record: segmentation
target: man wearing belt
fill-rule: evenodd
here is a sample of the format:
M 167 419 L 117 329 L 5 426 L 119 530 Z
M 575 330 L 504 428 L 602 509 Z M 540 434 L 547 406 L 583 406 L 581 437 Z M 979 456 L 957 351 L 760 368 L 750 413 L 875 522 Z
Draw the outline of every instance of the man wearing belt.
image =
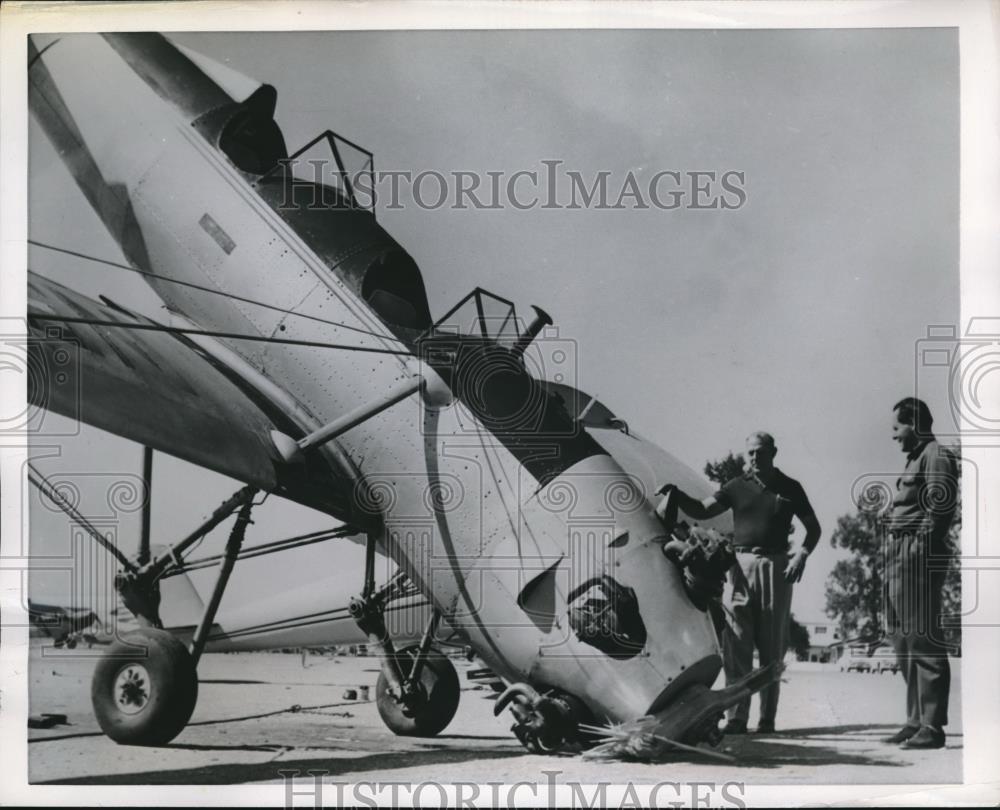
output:
M 802 486 L 772 464 L 777 450 L 773 437 L 766 432 L 755 432 L 747 438 L 748 472 L 727 482 L 711 497 L 699 501 L 670 485 L 663 490 L 676 492 L 680 508 L 694 519 L 710 519 L 732 508 L 737 562 L 730 570 L 729 579 L 732 589 L 728 604 L 729 622 L 721 635 L 727 683 L 733 683 L 752 671 L 754 647 L 758 650 L 760 667 L 783 660 L 787 648 L 789 616 L 793 583 L 800 581 L 808 555 L 817 545 L 822 530 Z M 759 733 L 773 733 L 780 687 L 778 680 L 761 690 Z M 731 734 L 746 733 L 750 701 L 748 697 L 732 709 L 725 731 Z M 793 514 L 801 521 L 807 532 L 801 548 L 789 558 L 789 538 Z
M 944 747 L 950 686 L 950 666 L 940 627 L 942 589 L 949 552 L 946 541 L 957 504 L 958 472 L 955 456 L 940 446 L 931 432 L 932 416 L 925 402 L 908 396 L 893 407 L 892 435 L 908 459 L 897 484 L 888 520 L 885 581 L 885 610 L 886 630 L 893 643 L 906 686 L 907 724 L 884 742 L 901 743 L 903 748 L 932 749 Z

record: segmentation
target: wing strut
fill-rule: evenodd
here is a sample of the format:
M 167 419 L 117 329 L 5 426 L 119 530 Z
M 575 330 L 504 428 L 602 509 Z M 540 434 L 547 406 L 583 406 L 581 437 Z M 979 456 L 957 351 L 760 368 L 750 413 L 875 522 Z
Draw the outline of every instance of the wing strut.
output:
M 162 627 L 158 609 L 160 598 L 158 581 L 172 566 L 182 566 L 180 555 L 238 509 L 250 506 L 258 490 L 251 485 L 246 485 L 217 507 L 209 518 L 185 538 L 165 552 L 139 568 L 132 566 L 116 576 L 115 585 L 127 608 L 143 623 L 156 628 Z
M 227 542 L 224 556 L 211 597 L 192 639 L 190 650 L 191 657 L 196 667 L 204 648 L 206 641 L 231 573 L 241 549 L 247 526 L 251 523 L 250 514 L 254 504 L 251 499 L 243 502 Z
M 276 430 L 271 431 L 272 442 L 285 461 L 290 462 L 301 460 L 303 452 L 328 442 L 350 429 L 364 422 L 423 389 L 425 385 L 425 378 L 418 375 L 404 381 L 378 400 L 355 409 L 296 441 Z
M 153 448 L 147 445 L 143 449 L 143 463 L 142 476 L 145 499 L 142 506 L 141 523 L 141 530 L 137 560 L 140 566 L 149 562 L 151 556 L 150 543 L 152 494 L 151 484 L 153 459 Z
M 230 570 L 238 555 L 257 489 L 250 485 L 243 487 L 216 508 L 210 517 L 184 539 L 153 560 L 141 563 L 144 545 L 148 555 L 148 484 L 151 465 L 151 449 L 147 447 L 145 455 L 144 478 L 147 485 L 147 501 L 143 516 L 143 541 L 140 545 L 139 564 L 132 561 L 82 515 L 48 479 L 29 462 L 28 480 L 119 562 L 124 570 L 116 574 L 115 585 L 126 606 L 143 624 L 157 628 L 162 627 L 158 612 L 160 598 L 158 581 L 170 568 L 183 566 L 180 555 L 239 508 L 240 514 L 228 544 L 217 587 L 220 599 Z M 206 609 L 210 624 L 215 611 Z M 230 561 L 230 546 L 235 543 Z
M 328 442 L 408 398 L 419 391 L 428 405 L 432 407 L 439 407 L 451 402 L 451 392 L 441 378 L 432 369 L 421 362 L 416 362 L 409 368 L 415 373 L 375 400 L 360 406 L 296 441 L 290 437 L 274 429 L 270 434 L 273 445 L 282 458 L 289 463 L 301 460 L 303 453 Z

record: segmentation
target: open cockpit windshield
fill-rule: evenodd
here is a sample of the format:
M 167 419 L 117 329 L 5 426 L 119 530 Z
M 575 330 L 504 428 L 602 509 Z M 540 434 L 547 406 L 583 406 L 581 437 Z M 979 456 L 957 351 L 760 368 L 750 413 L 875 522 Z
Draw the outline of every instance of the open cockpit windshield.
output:
M 480 288 L 476 288 L 465 297 L 434 324 L 433 329 L 436 334 L 461 336 L 480 338 L 510 349 L 514 348 L 520 335 L 524 330 L 524 324 L 519 323 L 515 305 L 508 300 Z
M 277 91 L 265 84 L 242 102 L 227 104 L 206 113 L 194 122 L 199 132 L 212 143 L 241 171 L 262 200 L 313 250 L 326 267 L 360 296 L 399 339 L 409 342 L 427 330 L 432 323 L 421 273 L 415 262 L 376 221 L 373 153 L 331 130 L 324 131 L 288 155 L 283 134 L 274 118 Z
M 274 210 L 317 255 L 324 264 L 361 297 L 399 338 L 408 341 L 427 329 L 431 322 L 422 276 L 415 262 L 375 220 L 373 184 L 373 157 L 367 150 L 328 130 L 316 137 L 290 156 L 277 158 L 252 184 L 263 201 Z M 244 166 L 251 165 L 243 156 Z M 263 159 L 253 165 L 263 165 Z
M 265 181 L 272 174 L 281 175 L 285 181 L 312 188 L 314 192 L 313 206 L 324 208 L 347 208 L 374 213 L 374 174 L 372 153 L 331 130 L 325 130 L 292 154 L 275 161 L 257 182 Z
M 536 307 L 536 318 L 528 325 L 521 323 L 511 302 L 477 288 L 439 320 L 419 341 L 419 355 L 439 373 L 468 412 L 512 453 L 542 485 L 584 459 L 606 453 L 569 412 L 565 398 L 531 373 L 539 364 L 526 362 L 545 340 L 541 330 L 552 321 Z

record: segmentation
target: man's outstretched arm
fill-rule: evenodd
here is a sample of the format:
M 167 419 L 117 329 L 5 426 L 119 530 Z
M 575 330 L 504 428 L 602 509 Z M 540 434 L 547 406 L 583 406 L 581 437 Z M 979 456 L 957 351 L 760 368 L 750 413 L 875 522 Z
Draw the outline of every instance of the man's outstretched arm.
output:
M 667 484 L 660 487 L 656 494 L 664 496 L 657 505 L 656 513 L 663 520 L 670 496 L 676 497 L 679 508 L 692 518 L 703 520 L 718 516 L 729 509 L 728 504 L 722 502 L 714 495 L 699 501 L 672 484 Z

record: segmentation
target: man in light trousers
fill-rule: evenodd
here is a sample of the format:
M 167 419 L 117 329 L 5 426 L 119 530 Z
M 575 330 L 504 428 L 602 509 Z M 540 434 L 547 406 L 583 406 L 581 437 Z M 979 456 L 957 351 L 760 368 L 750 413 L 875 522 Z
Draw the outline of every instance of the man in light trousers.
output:
M 734 545 L 737 561 L 730 571 L 731 594 L 727 605 L 729 620 L 721 636 L 727 683 L 733 683 L 752 671 L 754 648 L 758 652 L 760 666 L 782 661 L 787 650 L 789 616 L 793 585 L 801 579 L 807 558 L 819 541 L 821 528 L 802 486 L 773 465 L 777 449 L 772 435 L 761 431 L 749 435 L 746 446 L 749 468 L 746 473 L 727 482 L 712 496 L 703 500 L 694 499 L 671 485 L 662 490 L 678 498 L 680 508 L 692 518 L 706 520 L 733 509 Z M 757 733 L 773 733 L 781 683 L 777 680 L 760 692 L 760 720 Z M 747 733 L 750 698 L 731 709 L 725 732 L 729 734 Z M 792 516 L 796 516 L 807 530 L 801 548 L 790 556 L 789 539 Z

